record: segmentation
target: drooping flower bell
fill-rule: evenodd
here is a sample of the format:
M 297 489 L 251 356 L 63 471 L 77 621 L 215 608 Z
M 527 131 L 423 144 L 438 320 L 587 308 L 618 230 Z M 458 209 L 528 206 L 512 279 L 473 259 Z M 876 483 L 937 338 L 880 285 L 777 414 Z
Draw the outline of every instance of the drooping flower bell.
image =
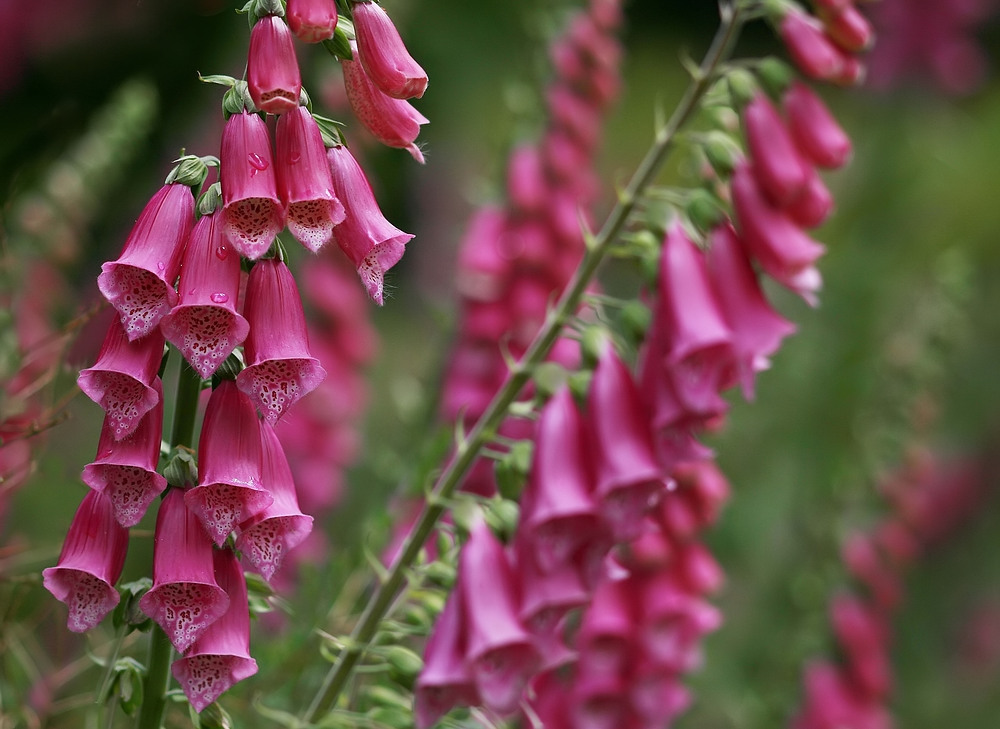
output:
M 791 57 L 799 69 L 808 77 L 840 84 L 853 84 L 863 75 L 863 68 L 859 60 L 846 52 L 834 42 L 824 31 L 823 25 L 815 18 L 797 9 L 791 9 L 785 14 L 778 27 L 779 33 Z
M 259 116 L 245 111 L 230 116 L 223 130 L 220 155 L 220 179 L 223 202 L 224 236 L 242 256 L 252 259 L 258 258 L 267 251 L 274 239 L 284 226 L 284 208 L 278 196 L 269 132 L 265 123 Z
M 335 240 L 354 265 L 371 298 L 379 305 L 383 304 L 384 274 L 403 257 L 405 244 L 414 237 L 393 226 L 382 214 L 371 187 L 360 165 L 345 146 L 335 146 L 327 149 L 327 157 L 332 175 L 334 188 L 345 208 L 346 217 L 334 230 Z
M 232 380 L 221 381 L 212 393 L 206 408 L 198 450 L 198 470 L 199 484 L 185 494 L 185 503 L 199 518 L 207 531 L 217 545 L 221 546 L 236 526 L 263 510 L 272 503 L 273 497 L 261 481 L 262 459 L 260 425 L 254 405 Z
M 194 709 L 199 713 L 233 685 L 255 674 L 259 668 L 249 652 L 250 620 L 246 582 L 238 560 L 230 549 L 221 549 L 214 552 L 214 576 L 219 586 L 228 597 L 228 609 L 202 633 L 181 658 L 171 665 L 172 674 L 177 679 Z
M 116 261 L 104 263 L 98 281 L 99 290 L 118 312 L 129 339 L 134 340 L 145 336 L 155 329 L 177 300 L 174 283 L 177 276 L 188 235 L 194 222 L 194 200 L 190 186 L 178 183 L 165 185 L 153 196 L 142 212 L 127 239 L 120 256 Z
M 335 226 L 344 221 L 345 211 L 335 193 L 321 133 L 316 121 L 306 107 L 298 106 L 280 116 L 276 126 L 276 168 L 279 195 L 286 205 L 286 223 L 292 235 L 310 251 L 316 252 L 331 239 Z
M 307 43 L 316 43 L 333 38 L 337 24 L 338 16 L 336 0 L 288 0 L 286 8 L 286 18 L 288 26 L 298 39 Z
M 240 533 L 236 542 L 236 547 L 250 564 L 268 581 L 279 568 L 286 554 L 306 539 L 312 530 L 313 518 L 302 513 L 299 507 L 292 474 L 281 443 L 270 424 L 264 422 L 261 427 L 262 449 L 262 482 L 275 499 L 270 506 L 240 525 Z
M 82 480 L 95 491 L 103 492 L 110 500 L 116 520 L 124 527 L 134 526 L 140 521 L 151 503 L 166 487 L 166 479 L 155 471 L 160 454 L 163 415 L 162 386 L 160 380 L 156 378 L 153 385 L 160 398 L 156 406 L 142 417 L 135 431 L 129 436 L 120 440 L 115 439 L 113 421 L 106 416 L 100 435 L 96 460 L 83 469 Z
M 249 325 L 237 310 L 240 280 L 240 257 L 223 236 L 223 212 L 217 211 L 200 218 L 192 232 L 181 271 L 179 287 L 180 293 L 179 303 L 162 322 L 162 329 L 166 339 L 177 347 L 186 359 L 202 378 L 209 379 L 226 358 L 247 336 Z
M 153 386 L 163 354 L 164 338 L 159 328 L 137 341 L 129 341 L 124 326 L 116 319 L 110 324 L 95 365 L 80 372 L 77 382 L 81 390 L 104 409 L 116 440 L 121 440 L 134 432 L 145 414 L 154 408 L 160 399 L 160 395 Z
M 799 151 L 814 164 L 824 168 L 836 169 L 847 163 L 852 151 L 851 141 L 819 96 L 805 84 L 799 81 L 792 81 L 783 98 L 783 106 L 786 114 L 789 131 Z
M 273 425 L 285 411 L 317 386 L 326 376 L 326 371 L 310 352 L 305 318 L 298 290 L 293 275 L 284 263 L 276 259 L 267 259 L 258 262 L 250 271 L 244 313 L 251 327 L 244 349 L 247 366 L 237 377 L 237 384 L 259 410 L 266 421 Z
M 301 77 L 295 52 L 292 34 L 283 18 L 273 15 L 265 15 L 257 20 L 251 32 L 247 65 L 247 83 L 250 96 L 257 108 L 268 113 L 278 115 L 294 110 L 298 106 L 301 89 Z
M 429 121 L 407 101 L 391 97 L 378 88 L 369 76 L 362 63 L 356 60 L 345 60 L 342 64 L 346 93 L 355 116 L 378 141 L 387 146 L 406 150 L 420 163 L 424 162 L 423 154 L 415 142 L 421 126 Z M 352 43 L 352 52 L 357 60 L 358 55 L 356 44 Z
M 186 507 L 184 489 L 171 488 L 160 504 L 156 522 L 153 563 L 153 587 L 139 600 L 140 609 L 162 628 L 176 649 L 183 652 L 216 620 L 228 609 L 229 600 L 225 591 L 219 587 L 214 576 L 212 541 L 198 517 Z
M 365 1 L 352 3 L 352 12 L 357 40 L 358 55 L 369 77 L 380 90 L 391 97 L 399 99 L 420 98 L 426 89 L 428 79 L 426 73 L 407 51 L 398 31 L 384 9 L 377 2 Z
M 43 583 L 46 589 L 69 608 L 67 627 L 74 632 L 83 632 L 93 628 L 119 603 L 120 595 L 114 587 L 122 572 L 128 544 L 128 530 L 116 521 L 111 502 L 103 493 L 91 490 L 86 494 L 73 519 L 56 566 L 43 570 Z
M 742 118 L 753 171 L 761 187 L 773 202 L 780 207 L 785 207 L 796 201 L 804 192 L 809 178 L 810 168 L 793 141 L 787 126 L 777 110 L 763 91 L 758 90 L 754 97 L 743 109 Z

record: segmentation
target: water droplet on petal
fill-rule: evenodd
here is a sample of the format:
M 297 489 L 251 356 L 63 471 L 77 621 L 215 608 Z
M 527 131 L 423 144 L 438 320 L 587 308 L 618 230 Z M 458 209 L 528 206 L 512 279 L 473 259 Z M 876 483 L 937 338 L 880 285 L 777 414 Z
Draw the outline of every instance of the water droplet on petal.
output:
M 164 262 L 159 260 L 156 264 L 157 270 L 161 272 L 165 271 L 166 266 Z
M 258 154 L 252 152 L 248 154 L 248 161 L 251 166 L 251 170 L 250 173 L 251 177 L 255 176 L 257 172 L 266 170 L 269 165 L 268 161 L 264 159 Z
M 215 303 L 219 304 L 223 304 L 227 302 L 229 298 L 227 294 L 222 292 L 219 292 L 211 294 L 210 299 Z
M 224 260 L 227 258 L 229 251 L 227 245 L 221 245 L 217 247 L 215 254 L 219 260 Z

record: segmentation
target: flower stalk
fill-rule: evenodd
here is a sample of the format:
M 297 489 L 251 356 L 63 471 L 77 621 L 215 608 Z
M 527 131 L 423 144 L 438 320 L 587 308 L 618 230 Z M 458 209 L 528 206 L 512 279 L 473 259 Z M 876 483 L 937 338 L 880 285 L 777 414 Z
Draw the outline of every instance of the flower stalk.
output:
M 590 282 L 624 228 L 637 203 L 651 184 L 674 148 L 678 133 L 698 110 L 700 102 L 715 80 L 720 67 L 729 56 L 747 15 L 744 3 L 720 4 L 720 26 L 700 66 L 692 70 L 692 80 L 671 117 L 658 129 L 653 142 L 598 233 L 589 236 L 586 254 L 556 305 L 550 310 L 542 327 L 520 361 L 512 365 L 510 376 L 493 398 L 481 417 L 456 447 L 455 455 L 442 472 L 398 553 L 377 590 L 367 604 L 337 660 L 327 674 L 304 717 L 306 722 L 316 723 L 333 707 L 358 663 L 371 645 L 380 623 L 392 605 L 420 551 L 447 508 L 448 502 L 484 447 L 492 438 L 534 370 L 546 357 L 566 324 L 571 321 Z

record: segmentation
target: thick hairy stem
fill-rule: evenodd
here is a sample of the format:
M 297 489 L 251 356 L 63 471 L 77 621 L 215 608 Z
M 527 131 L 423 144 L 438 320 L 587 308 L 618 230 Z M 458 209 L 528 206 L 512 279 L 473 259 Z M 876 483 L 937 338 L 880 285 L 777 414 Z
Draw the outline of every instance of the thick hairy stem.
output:
M 305 716 L 306 722 L 316 722 L 332 707 L 375 636 L 379 626 L 405 582 L 406 574 L 446 509 L 446 505 L 484 446 L 492 439 L 512 404 L 528 381 L 535 367 L 543 361 L 558 338 L 564 325 L 576 312 L 584 293 L 611 246 L 621 233 L 638 200 L 653 181 L 673 148 L 678 132 L 697 111 L 702 98 L 716 77 L 719 66 L 729 56 L 745 14 L 744 9 L 738 4 L 721 6 L 721 24 L 711 46 L 672 116 L 657 132 L 653 143 L 623 191 L 600 231 L 589 242 L 584 259 L 522 359 L 514 366 L 510 376 L 466 437 L 457 444 L 456 454 L 443 471 L 382 583 L 367 604 L 349 639 L 325 678 Z
M 173 656 L 173 647 L 162 629 L 154 624 L 150 634 L 150 647 L 143 689 L 143 699 L 137 722 L 137 729 L 160 729 L 166 704 L 166 695 L 170 679 L 170 666 Z M 192 447 L 199 396 L 201 389 L 201 377 L 182 357 L 178 379 L 174 416 L 171 434 L 171 446 Z

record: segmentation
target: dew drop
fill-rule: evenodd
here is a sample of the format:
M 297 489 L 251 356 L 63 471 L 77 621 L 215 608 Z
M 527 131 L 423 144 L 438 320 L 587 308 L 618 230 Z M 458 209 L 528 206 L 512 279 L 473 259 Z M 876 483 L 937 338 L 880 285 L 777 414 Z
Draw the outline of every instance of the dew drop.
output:
M 159 260 L 156 264 L 157 270 L 161 272 L 165 271 L 166 266 L 164 262 Z
M 221 245 L 216 248 L 215 254 L 219 260 L 225 260 L 229 253 L 227 245 Z
M 210 299 L 215 303 L 219 304 L 223 304 L 227 302 L 229 298 L 227 294 L 222 292 L 219 292 L 211 294 Z
M 266 170 L 269 163 L 258 154 L 252 152 L 248 154 L 248 161 L 252 168 L 250 173 L 251 177 L 255 176 L 257 172 Z

